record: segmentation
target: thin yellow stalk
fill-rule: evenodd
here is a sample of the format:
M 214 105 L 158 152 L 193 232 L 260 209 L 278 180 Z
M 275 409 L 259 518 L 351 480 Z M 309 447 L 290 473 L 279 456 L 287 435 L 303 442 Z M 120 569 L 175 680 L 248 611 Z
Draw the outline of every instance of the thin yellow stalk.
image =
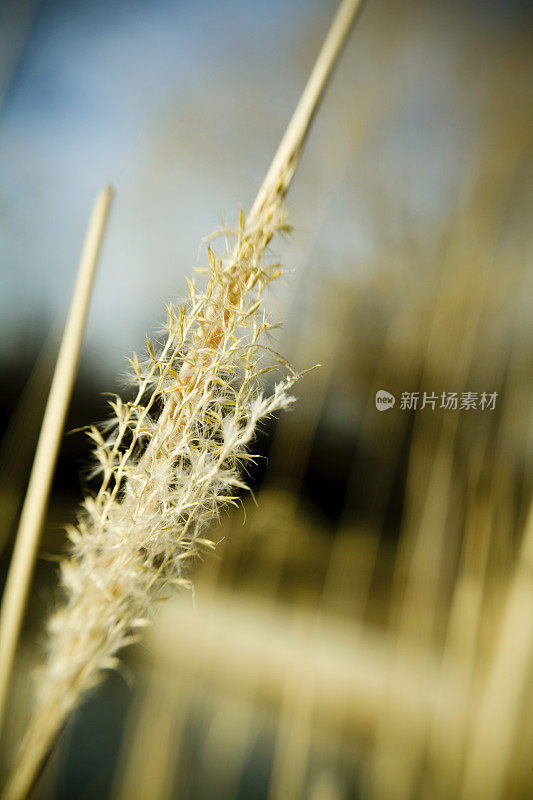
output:
M 272 194 L 284 196 L 288 188 L 297 165 L 299 156 L 320 101 L 339 55 L 346 41 L 349 32 L 358 12 L 363 4 L 363 0 L 342 0 L 327 35 L 301 97 L 276 153 L 260 190 L 249 214 L 248 221 L 252 222 L 260 213 L 265 203 Z
M 311 671 L 300 672 L 297 678 L 294 671 L 297 667 L 295 663 L 291 663 L 287 670 L 285 683 L 282 689 L 281 706 L 276 737 L 269 789 L 269 800 L 281 800 L 288 797 L 303 797 L 311 743 L 315 693 L 314 688 L 314 677 Z M 296 641 L 298 640 L 299 626 L 298 616 L 303 612 L 296 608 L 294 623 Z
M 504 797 L 505 781 L 514 742 L 519 734 L 524 713 L 524 702 L 531 679 L 531 669 L 533 660 L 533 502 L 530 508 L 515 574 L 511 580 L 502 614 L 493 654 L 483 689 L 471 739 L 468 748 L 462 788 L 460 795 L 461 800 L 497 800 Z
M 122 754 L 115 786 L 111 794 L 114 800 L 170 800 L 173 796 L 173 783 L 176 764 L 175 760 L 179 751 L 184 729 L 187 710 L 183 694 L 170 694 L 165 684 L 161 686 L 160 676 L 151 674 L 142 699 L 131 716 L 134 723 Z
M 32 577 L 58 452 L 76 373 L 92 285 L 113 192 L 112 188 L 108 186 L 101 191 L 96 199 L 89 223 L 83 248 L 75 287 L 42 424 L 41 430 L 22 512 L 0 612 L 0 730 L 2 725 L 10 677 Z

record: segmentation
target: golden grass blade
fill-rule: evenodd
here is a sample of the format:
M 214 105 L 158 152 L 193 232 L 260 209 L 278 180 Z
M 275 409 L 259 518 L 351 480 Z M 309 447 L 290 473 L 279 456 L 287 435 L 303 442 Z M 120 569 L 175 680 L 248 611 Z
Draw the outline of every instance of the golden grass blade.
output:
M 291 664 L 287 669 L 286 682 L 282 690 L 282 696 L 269 789 L 269 800 L 281 800 L 288 797 L 303 797 L 304 793 L 312 735 L 312 730 L 314 695 L 314 686 L 313 675 L 309 672 L 299 673 L 298 677 L 294 672 L 296 665 Z M 295 609 L 295 640 L 298 636 L 298 619 L 299 609 Z
M 186 714 L 182 696 L 170 695 L 165 685 L 161 686 L 151 677 L 144 696 L 135 711 L 135 724 L 131 729 L 131 736 L 124 749 L 122 761 L 111 796 L 115 800 L 171 800 L 173 796 L 173 785 L 176 761 L 184 731 Z
M 450 717 L 449 709 L 438 710 L 431 724 L 428 747 L 430 763 L 435 764 L 438 784 L 444 797 L 456 797 L 458 793 L 462 760 L 469 730 L 465 722 L 470 719 L 473 701 L 483 608 L 483 598 L 486 591 L 487 565 L 491 543 L 493 507 L 491 499 L 482 497 L 474 499 L 467 511 L 462 549 L 460 570 L 454 587 L 441 663 L 444 684 L 456 663 L 461 663 L 461 670 L 457 676 L 458 686 L 457 707 L 460 711 L 455 721 Z M 442 720 L 442 712 L 449 721 L 447 728 Z
M 358 12 L 363 4 L 363 0 L 342 0 L 330 28 L 301 97 L 283 137 L 249 215 L 249 221 L 253 221 L 259 214 L 269 196 L 273 193 L 284 196 L 288 188 L 297 165 L 298 159 L 314 116 L 334 67 Z
M 523 701 L 530 684 L 533 657 L 533 502 L 530 509 L 515 574 L 510 583 L 491 662 L 488 671 L 471 740 L 469 744 L 460 800 L 496 800 L 504 797 L 505 778 L 513 746 L 520 729 L 520 718 L 524 711 Z
M 11 672 L 29 590 L 56 461 L 77 367 L 92 285 L 113 192 L 112 188 L 108 186 L 101 191 L 96 200 L 89 224 L 80 262 L 77 280 L 59 353 L 22 512 L 15 546 L 9 571 L 0 614 L 0 729 L 2 722 Z

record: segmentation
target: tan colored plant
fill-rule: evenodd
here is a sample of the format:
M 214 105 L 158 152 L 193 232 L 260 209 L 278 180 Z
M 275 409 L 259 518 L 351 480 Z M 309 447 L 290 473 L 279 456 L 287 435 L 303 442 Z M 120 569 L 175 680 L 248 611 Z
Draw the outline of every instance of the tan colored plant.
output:
M 49 621 L 48 658 L 40 679 L 38 707 L 24 741 L 18 764 L 4 795 L 11 800 L 25 796 L 62 725 L 85 691 L 97 684 L 104 670 L 116 667 L 118 654 L 154 616 L 154 601 L 166 595 L 173 586 L 185 584 L 184 563 L 211 542 L 202 537 L 206 525 L 245 488 L 242 471 L 258 422 L 292 402 L 289 391 L 297 376 L 292 371 L 265 397 L 260 387 L 260 376 L 273 367 L 264 365 L 263 355 L 269 351 L 261 340 L 270 326 L 261 310 L 263 288 L 280 274 L 280 267 L 264 256 L 274 234 L 288 230 L 283 203 L 307 132 L 326 83 L 361 1 L 343 0 L 299 104 L 248 218 L 241 211 L 237 231 L 223 233 L 234 238 L 234 249 L 219 256 L 208 247 L 209 279 L 201 292 L 190 280 L 188 302 L 177 308 L 168 304 L 163 343 L 157 347 L 147 340 L 147 356 L 142 362 L 134 355 L 131 364 L 137 391 L 132 402 L 116 397 L 111 401 L 113 415 L 106 427 L 90 427 L 101 483 L 97 496 L 85 496 L 76 526 L 70 527 L 71 555 L 61 568 L 64 604 Z

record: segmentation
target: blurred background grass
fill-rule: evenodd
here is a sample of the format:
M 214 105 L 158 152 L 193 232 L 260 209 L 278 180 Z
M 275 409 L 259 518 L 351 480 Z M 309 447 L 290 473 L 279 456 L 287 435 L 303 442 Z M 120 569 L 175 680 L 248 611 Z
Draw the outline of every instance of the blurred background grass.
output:
M 274 345 L 298 367 L 323 364 L 297 386 L 298 405 L 259 435 L 251 477 L 255 495 L 211 533 L 219 549 L 194 566 L 196 611 L 188 595 L 166 610 L 147 645 L 131 649 L 124 668 L 87 701 L 66 733 L 39 786 L 41 798 L 392 798 L 530 798 L 533 792 L 531 543 L 531 392 L 533 347 L 531 318 L 532 34 L 530 9 L 521 3 L 370 0 L 366 6 L 316 121 L 288 204 L 294 235 L 274 248 L 290 272 L 269 297 L 271 316 L 285 322 Z M 125 360 L 161 316 L 161 302 L 181 296 L 185 277 L 204 257 L 199 240 L 249 206 L 305 80 L 335 4 L 327 2 L 68 2 L 3 3 L 0 126 L 1 367 L 0 539 L 4 574 L 66 308 L 91 200 L 103 181 L 111 178 L 118 192 L 97 281 L 69 429 L 104 416 L 103 391 L 120 388 Z M 80 434 L 65 437 L 20 653 L 3 750 L 5 770 L 29 712 L 32 666 L 39 658 L 44 612 L 54 596 L 54 563 L 79 496 L 79 473 L 91 456 Z M 499 392 L 495 411 L 400 410 L 403 392 Z M 396 396 L 395 409 L 380 414 L 373 400 L 379 388 Z

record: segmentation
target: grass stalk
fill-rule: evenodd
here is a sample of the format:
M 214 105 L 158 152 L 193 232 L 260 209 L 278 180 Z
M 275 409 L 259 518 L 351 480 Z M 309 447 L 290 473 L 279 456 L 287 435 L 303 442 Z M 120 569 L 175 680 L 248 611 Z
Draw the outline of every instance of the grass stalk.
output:
M 23 506 L 13 554 L 6 583 L 0 615 L 0 730 L 2 725 L 10 678 L 31 582 L 58 452 L 77 369 L 90 296 L 96 268 L 113 192 L 110 187 L 106 187 L 98 194 L 89 223 L 81 257 L 77 279 L 45 411 L 27 491 Z
M 463 800 L 497 800 L 505 796 L 505 782 L 514 744 L 520 732 L 520 717 L 530 680 L 533 661 L 533 568 L 533 502 L 530 507 L 516 567 L 510 583 L 501 616 L 491 659 L 488 668 L 471 736 L 467 746 L 466 765 L 459 797 Z

